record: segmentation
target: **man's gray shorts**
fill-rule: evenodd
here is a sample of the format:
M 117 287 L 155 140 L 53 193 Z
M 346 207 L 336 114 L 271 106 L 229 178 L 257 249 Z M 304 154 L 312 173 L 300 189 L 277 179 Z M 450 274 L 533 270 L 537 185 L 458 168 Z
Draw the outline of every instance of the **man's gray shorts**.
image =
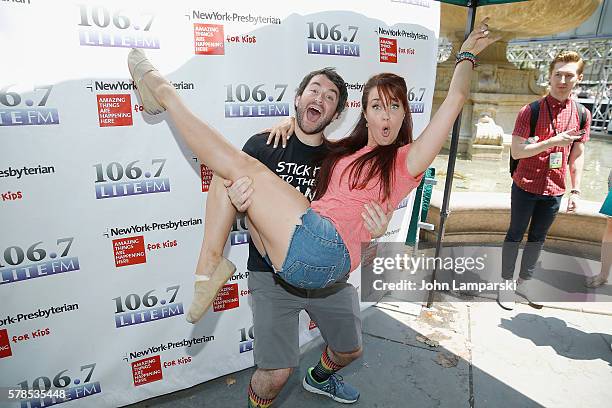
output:
M 341 281 L 323 289 L 309 290 L 300 289 L 290 286 L 270 272 L 249 272 L 248 284 L 251 294 L 254 328 L 254 362 L 261 369 L 272 369 L 297 367 L 299 363 L 299 312 L 304 309 L 319 328 L 324 340 L 333 351 L 348 353 L 357 350 L 362 345 L 360 309 L 357 291 L 352 285 Z

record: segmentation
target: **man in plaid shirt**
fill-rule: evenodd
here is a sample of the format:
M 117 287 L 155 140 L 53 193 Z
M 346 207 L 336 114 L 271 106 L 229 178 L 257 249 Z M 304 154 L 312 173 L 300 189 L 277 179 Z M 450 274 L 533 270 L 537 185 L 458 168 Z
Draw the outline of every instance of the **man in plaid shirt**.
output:
M 587 110 L 586 125 L 581 131 L 577 104 L 570 98 L 573 87 L 583 78 L 584 62 L 577 52 L 563 51 L 555 57 L 549 67 L 549 94 L 539 101 L 539 113 L 534 136 L 530 137 L 531 106 L 527 105 L 522 108 L 518 115 L 513 133 L 511 152 L 512 156 L 520 161 L 512 176 L 513 182 L 511 196 L 511 222 L 504 241 L 502 256 L 502 279 L 513 280 L 515 265 L 520 243 L 529 225 L 528 238 L 521 262 L 520 272 L 515 293 L 528 300 L 529 304 L 536 308 L 542 308 L 530 292 L 528 282 L 532 278 L 536 264 L 548 231 L 560 207 L 561 199 L 566 190 L 566 174 L 568 167 L 571 181 L 570 195 L 568 201 L 567 212 L 575 212 L 579 203 L 581 179 L 584 161 L 585 142 L 589 139 L 591 115 Z M 501 290 L 498 294 L 497 303 L 504 309 L 513 310 L 513 292 Z

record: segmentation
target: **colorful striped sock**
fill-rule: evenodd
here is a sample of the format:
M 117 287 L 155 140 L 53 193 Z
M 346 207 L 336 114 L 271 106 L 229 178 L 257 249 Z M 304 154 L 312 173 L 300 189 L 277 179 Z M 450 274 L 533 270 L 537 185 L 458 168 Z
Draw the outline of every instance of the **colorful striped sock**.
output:
M 248 395 L 249 399 L 248 404 L 248 408 L 267 408 L 271 406 L 275 398 L 268 399 L 264 399 L 258 396 L 254 391 L 252 387 L 251 383 L 249 384 Z
M 327 352 L 327 346 L 321 356 L 319 363 L 312 369 L 311 374 L 312 378 L 319 383 L 327 381 L 328 378 L 337 371 L 341 369 L 343 366 L 333 362 Z

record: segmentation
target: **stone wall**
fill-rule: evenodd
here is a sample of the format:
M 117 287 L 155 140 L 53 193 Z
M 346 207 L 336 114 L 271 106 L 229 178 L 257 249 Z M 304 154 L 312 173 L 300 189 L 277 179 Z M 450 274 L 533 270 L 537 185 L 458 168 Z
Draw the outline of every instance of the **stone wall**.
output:
M 452 193 L 450 208 L 451 212 L 445 223 L 445 242 L 476 242 L 501 243 L 505 236 L 510 220 L 510 193 L 462 193 Z M 599 260 L 601 241 L 605 229 L 606 221 L 605 217 L 598 212 L 602 204 L 582 200 L 577 214 L 569 214 L 564 211 L 568 203 L 564 197 L 559 214 L 550 230 L 546 243 L 547 248 L 567 254 L 574 254 Z M 439 191 L 433 191 L 427 222 L 436 225 L 433 232 L 421 230 L 421 240 L 431 242 L 435 242 L 439 228 L 440 209 L 442 205 L 443 194 Z

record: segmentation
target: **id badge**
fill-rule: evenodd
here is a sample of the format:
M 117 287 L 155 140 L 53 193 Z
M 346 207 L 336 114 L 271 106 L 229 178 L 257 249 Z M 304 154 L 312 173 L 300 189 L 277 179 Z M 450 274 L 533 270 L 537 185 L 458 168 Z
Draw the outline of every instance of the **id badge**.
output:
M 554 152 L 549 155 L 549 168 L 552 169 L 558 169 L 562 167 L 563 152 Z

